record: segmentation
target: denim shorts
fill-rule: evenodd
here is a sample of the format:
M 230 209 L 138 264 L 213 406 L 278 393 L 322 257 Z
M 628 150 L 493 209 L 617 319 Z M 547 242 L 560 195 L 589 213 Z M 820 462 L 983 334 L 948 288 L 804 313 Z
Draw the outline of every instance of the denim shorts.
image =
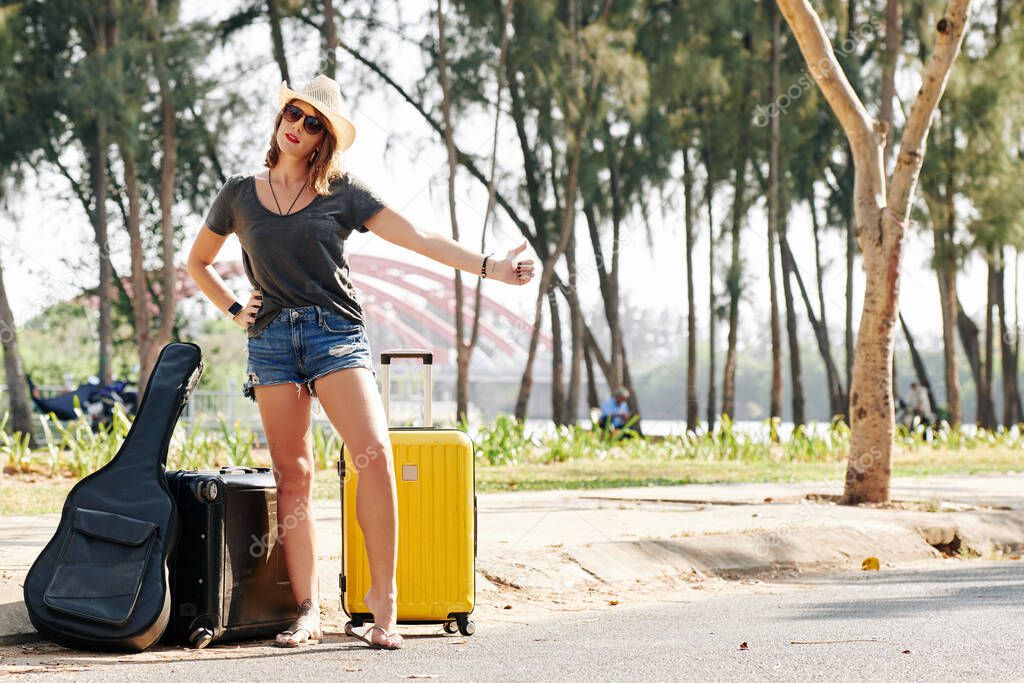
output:
M 274 319 L 255 336 L 248 338 L 247 380 L 243 385 L 243 395 L 255 401 L 254 387 L 285 383 L 305 384 L 308 393 L 315 398 L 314 381 L 333 371 L 346 368 L 365 367 L 376 375 L 372 360 L 373 356 L 363 324 L 351 318 L 320 306 L 313 305 L 293 308 L 283 308 Z

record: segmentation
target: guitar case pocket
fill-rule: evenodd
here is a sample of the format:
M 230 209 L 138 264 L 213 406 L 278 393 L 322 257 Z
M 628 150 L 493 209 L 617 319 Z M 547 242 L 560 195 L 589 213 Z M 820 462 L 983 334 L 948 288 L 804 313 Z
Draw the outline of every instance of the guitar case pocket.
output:
M 78 507 L 73 514 L 72 528 L 57 562 L 53 576 L 43 596 L 43 602 L 51 609 L 95 622 L 117 626 L 125 624 L 130 618 L 137 600 L 158 527 L 154 523 L 114 513 Z

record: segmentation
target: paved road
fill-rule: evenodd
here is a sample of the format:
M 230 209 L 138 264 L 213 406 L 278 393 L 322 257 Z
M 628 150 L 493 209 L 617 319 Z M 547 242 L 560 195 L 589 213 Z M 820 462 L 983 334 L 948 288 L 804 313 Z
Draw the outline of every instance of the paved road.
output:
M 302 681 L 350 677 L 354 680 L 388 680 L 428 677 L 444 680 L 753 680 L 1020 680 L 1024 679 L 1024 562 L 970 562 L 948 564 L 936 569 L 872 572 L 806 579 L 780 585 L 770 593 L 662 603 L 644 607 L 616 606 L 516 624 L 481 621 L 473 638 L 433 636 L 429 627 L 419 627 L 420 637 L 409 637 L 404 652 L 372 652 L 345 636 L 330 635 L 322 645 L 294 651 L 249 645 L 208 649 L 196 660 L 181 660 L 181 651 L 159 650 L 132 657 L 97 659 L 54 648 L 18 656 L 5 651 L 0 665 L 46 664 L 77 680 L 275 680 Z

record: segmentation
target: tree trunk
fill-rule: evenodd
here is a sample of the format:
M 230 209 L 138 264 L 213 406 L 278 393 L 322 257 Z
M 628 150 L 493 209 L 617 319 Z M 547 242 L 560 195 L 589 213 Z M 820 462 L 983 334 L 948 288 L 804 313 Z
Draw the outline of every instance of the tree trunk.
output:
M 536 356 L 539 339 L 539 332 L 543 321 L 541 315 L 535 315 L 530 338 L 525 366 L 520 382 L 520 387 L 514 409 L 514 418 L 521 423 L 526 419 L 529 397 L 533 386 L 532 366 Z M 537 310 L 542 310 L 538 305 Z
M 732 210 L 730 239 L 731 243 L 731 259 L 726 282 L 729 299 L 729 322 L 725 365 L 723 371 L 723 391 L 722 412 L 735 420 L 735 381 L 737 361 L 737 350 L 739 303 L 742 290 L 742 265 L 740 253 L 740 240 L 742 224 L 746 209 L 744 194 L 746 187 L 746 158 L 740 153 L 734 172 L 733 184 L 734 192 Z M 714 338 L 711 346 L 714 348 Z
M 622 328 L 620 310 L 619 264 L 620 248 L 621 224 L 624 212 L 619 195 L 619 174 L 618 163 L 613 146 L 609 144 L 609 184 L 613 239 L 611 247 L 611 265 L 606 288 L 609 298 L 606 307 L 606 315 L 608 319 L 611 347 L 610 361 L 612 373 L 611 389 L 623 383 L 624 378 L 623 367 L 624 360 L 621 355 L 622 343 Z
M 552 418 L 555 425 L 565 425 L 564 407 L 565 399 L 565 392 L 563 376 L 563 344 L 561 318 L 554 286 L 549 291 L 548 303 L 551 316 L 551 326 L 553 350 L 551 364 L 551 388 Z
M 687 377 L 684 400 L 686 407 L 686 429 L 692 431 L 699 429 L 699 407 L 697 383 L 697 358 L 696 315 L 693 261 L 695 208 L 693 204 L 693 175 L 690 158 L 690 150 L 683 148 L 684 175 L 683 180 L 684 202 L 685 260 L 686 264 L 687 284 Z
M 32 423 L 32 413 L 27 392 L 26 380 L 18 347 L 17 334 L 14 318 L 9 303 L 4 283 L 2 262 L 0 262 L 0 344 L 2 348 L 11 422 L 10 426 L 13 431 L 29 435 L 29 448 L 37 447 L 33 436 Z M 4 466 L 0 461 L 0 469 Z M 4 474 L 0 470 L 0 478 Z
M 855 168 L 855 210 L 857 233 L 866 276 L 864 297 L 850 391 L 851 445 L 843 502 L 850 504 L 888 501 L 894 429 L 892 390 L 892 367 L 894 328 L 899 302 L 899 280 L 902 250 L 913 194 L 924 157 L 931 121 L 959 51 L 969 17 L 970 0 L 950 0 L 945 16 L 936 24 L 935 48 L 922 74 L 921 85 L 908 115 L 890 185 L 887 192 L 883 162 L 886 128 L 871 118 L 839 64 L 817 14 L 807 0 L 777 0 L 813 76 L 841 125 L 852 150 Z
M 579 403 L 583 349 L 583 338 L 582 334 L 583 316 L 577 296 L 575 287 L 570 287 L 571 296 L 566 299 L 570 312 L 571 354 L 569 377 L 569 382 L 563 414 L 567 425 L 577 425 L 579 418 Z M 575 233 L 570 237 L 570 243 L 566 253 L 566 258 L 571 282 L 578 282 L 578 274 L 575 257 L 576 249 Z
M 1019 288 L 1019 250 L 1014 246 L 1014 321 L 1012 339 L 1012 346 L 1015 363 L 1016 368 L 1020 350 L 1020 340 L 1021 332 L 1019 310 L 1020 293 Z M 1022 406 L 1018 415 L 1019 421 L 1024 421 L 1024 406 Z M 1015 382 L 1017 377 L 1015 370 Z
M 600 241 L 597 221 L 593 206 L 585 201 L 583 211 L 587 223 L 595 260 L 596 271 L 603 305 L 611 336 L 611 351 L 607 363 L 602 357 L 595 341 L 585 342 L 590 350 L 598 359 L 608 385 L 612 389 L 621 385 L 626 385 L 624 368 L 625 360 L 623 353 L 621 326 L 619 312 L 619 288 L 618 277 L 619 271 L 620 231 L 621 221 L 619 201 L 616 197 L 617 192 L 612 192 L 611 200 L 612 210 L 612 250 L 610 271 L 606 269 L 606 261 Z M 617 189 L 614 159 L 610 150 L 609 166 L 613 168 L 611 174 L 611 187 Z M 584 339 L 588 338 L 589 330 L 583 321 Z
M 324 46 L 324 61 L 323 73 L 333 79 L 336 75 L 337 54 L 336 53 L 338 43 L 335 14 L 334 0 L 322 0 L 323 4 L 323 16 L 322 35 Z M 504 33 L 504 24 L 502 30 Z
M 273 57 L 278 66 L 281 78 L 289 83 L 290 87 L 294 88 L 298 87 L 298 84 L 291 83 L 288 67 L 286 50 L 285 50 L 280 19 L 280 13 L 277 0 L 267 0 L 267 10 L 271 33 Z
M 845 261 L 846 271 L 845 294 L 845 322 L 844 337 L 846 386 L 851 388 L 855 349 L 855 337 L 853 321 L 853 299 L 854 259 L 856 252 L 856 221 L 854 215 L 852 194 L 847 216 Z M 852 423 L 847 404 L 846 409 L 847 421 Z
M 793 298 L 793 287 L 790 281 L 790 277 L 793 272 L 792 261 L 782 258 L 782 294 L 785 298 L 785 329 L 790 345 L 790 374 L 793 394 L 792 401 L 794 426 L 802 425 L 808 421 L 804 411 L 804 377 L 800 362 L 800 334 L 797 330 L 797 305 Z M 785 231 L 784 224 L 781 231 Z
M 125 178 L 125 190 L 128 196 L 129 209 L 127 227 L 130 239 L 132 308 L 135 327 L 135 335 L 140 361 L 138 388 L 141 396 L 144 392 L 156 358 L 154 351 L 155 342 L 152 331 L 152 318 L 149 305 L 151 301 L 144 264 L 144 250 L 141 232 L 141 200 L 134 154 L 129 141 L 119 137 L 117 143 L 123 162 Z
M 986 300 L 984 322 L 983 350 L 981 372 L 981 383 L 978 388 L 978 426 L 987 429 L 995 429 L 996 421 L 993 393 L 994 360 L 993 331 L 993 313 L 995 282 L 992 259 L 993 255 L 988 252 L 987 257 Z
M 958 429 L 962 422 L 962 405 L 956 348 L 957 306 L 956 272 L 947 268 L 938 272 L 941 311 L 942 319 L 944 372 L 946 391 L 946 409 L 949 414 L 948 420 L 952 427 Z
M 957 271 L 958 263 L 954 241 L 955 223 L 955 214 L 953 176 L 951 172 L 946 176 L 948 181 L 944 195 L 944 225 L 933 225 L 933 237 L 936 271 L 939 289 L 942 324 L 944 373 L 946 389 L 946 402 L 949 424 L 955 429 L 959 429 L 963 421 L 961 391 L 959 375 L 955 333 L 958 323 Z
M 708 433 L 713 431 L 719 415 L 717 408 L 717 387 L 716 383 L 717 351 L 717 304 L 715 290 L 715 228 L 712 207 L 714 191 L 713 184 L 709 183 L 705 193 L 708 218 L 708 261 L 709 267 L 708 290 L 708 336 L 709 340 L 708 355 L 707 393 L 707 403 L 706 412 Z M 726 412 L 724 403 L 726 390 L 723 385 L 723 400 L 722 413 Z
M 151 351 L 153 365 L 161 349 L 172 340 L 176 319 L 177 272 L 175 265 L 175 238 L 172 212 L 176 182 L 177 150 L 177 137 L 174 105 L 161 47 L 160 19 L 156 0 L 147 0 L 147 12 L 151 23 L 149 38 L 153 45 L 152 59 L 158 82 L 161 111 L 162 152 L 159 197 L 161 216 L 162 276 L 159 302 L 160 322 Z
M 976 387 L 980 387 L 982 382 L 981 363 L 981 354 L 979 340 L 979 328 L 964 310 L 958 296 L 956 300 L 957 312 L 957 328 L 968 364 Z M 977 414 L 981 411 L 980 400 L 976 410 L 975 423 L 981 424 Z
M 605 378 L 606 382 L 610 383 L 612 377 L 610 363 L 603 355 L 597 343 L 588 327 L 584 324 L 584 346 L 590 358 L 595 361 Z
M 581 331 L 581 337 L 583 341 L 584 357 L 584 361 L 587 380 L 587 417 L 589 418 L 592 411 L 600 408 L 600 401 L 598 396 L 594 370 L 591 355 L 590 347 L 586 342 L 586 335 Z
M 115 143 L 123 162 L 124 188 L 128 201 L 128 209 L 125 220 L 130 242 L 132 306 L 136 341 L 140 362 L 138 389 L 140 397 L 144 394 L 155 361 L 154 344 L 150 306 L 151 299 L 144 263 L 144 249 L 141 231 L 141 194 L 136 166 L 135 139 L 125 131 L 125 121 L 118 119 Z M 110 4 L 113 11 L 109 45 L 112 51 L 119 46 L 119 28 L 116 22 L 119 11 L 119 3 L 115 0 Z M 111 79 L 113 83 L 121 83 L 124 76 L 123 65 L 116 61 Z
M 928 376 L 926 367 L 916 345 L 913 337 L 901 313 L 897 316 L 908 345 L 915 374 L 919 383 L 925 387 L 928 396 L 929 402 L 933 410 L 937 410 L 939 405 L 936 400 L 932 384 Z M 894 377 L 894 386 L 898 386 L 895 383 Z
M 999 246 L 998 253 L 998 269 L 996 275 L 996 302 L 1000 335 L 1000 351 L 1003 397 L 1003 424 L 1008 428 L 1018 424 L 1022 422 L 1021 407 L 1017 378 L 1017 359 L 1013 343 L 1013 337 L 1017 333 L 1007 326 L 1008 316 L 1005 309 L 1005 264 L 1003 252 L 1004 248 Z
M 783 388 L 781 338 L 781 333 L 777 297 L 777 288 L 775 270 L 775 230 L 771 225 L 774 219 L 769 218 L 768 236 L 768 252 L 769 264 L 768 268 L 769 282 L 769 312 L 771 367 L 771 382 L 769 402 L 769 418 L 781 418 L 781 408 Z
M 789 247 L 787 239 L 783 238 L 780 245 L 784 267 L 788 264 L 789 273 L 795 278 L 807 311 L 810 323 L 814 332 L 819 351 L 822 355 L 826 370 L 827 382 L 830 387 L 838 387 L 837 392 L 839 396 L 843 394 L 838 371 L 834 361 L 828 341 L 827 331 L 823 323 L 817 319 L 811 300 L 799 271 L 795 264 L 795 260 Z M 833 411 L 833 416 L 842 413 Z
M 844 176 L 846 189 L 850 199 L 847 209 L 846 220 L 846 241 L 845 326 L 844 331 L 846 387 L 852 387 L 852 378 L 855 355 L 855 336 L 853 318 L 854 294 L 854 263 L 857 250 L 857 221 L 855 216 L 854 165 L 853 149 L 848 140 L 848 159 Z M 856 29 L 858 4 L 857 0 L 849 0 L 847 4 L 847 39 L 853 41 Z M 852 87 L 856 87 L 860 80 L 860 62 L 854 59 L 854 72 L 851 76 Z M 846 411 L 848 424 L 852 424 L 848 403 Z
M 781 408 L 783 389 L 781 336 L 779 315 L 776 270 L 776 240 L 779 235 L 780 198 L 779 177 L 780 127 L 779 116 L 772 116 L 770 126 L 768 218 L 767 234 L 768 250 L 769 311 L 771 362 L 771 383 L 769 405 L 769 418 L 781 418 Z M 775 101 L 779 88 L 779 50 L 780 16 L 775 4 L 768 0 L 772 35 L 771 46 L 771 101 Z M 771 434 L 776 435 L 775 430 L 771 430 Z
M 102 385 L 109 385 L 112 381 L 113 331 L 111 292 L 114 283 L 107 226 L 106 200 L 107 178 L 105 169 L 107 162 L 107 119 L 104 107 L 96 107 L 96 135 L 94 143 L 90 150 L 92 194 L 95 202 L 91 217 L 99 260 L 99 282 L 98 286 L 99 324 L 98 334 L 99 340 L 99 378 Z M 97 41 L 97 62 L 100 69 L 105 69 L 112 19 L 114 12 L 111 0 L 104 2 L 104 14 L 108 19 L 100 20 Z
M 632 428 L 638 430 L 642 430 L 642 418 L 640 417 L 642 413 L 639 403 L 639 395 L 634 384 L 630 373 L 628 360 L 625 351 L 624 347 L 620 349 L 623 361 L 622 369 L 623 375 L 623 384 L 628 389 L 629 393 L 627 404 L 632 414 L 636 415 L 637 419 Z
M 441 107 L 448 166 L 448 204 L 452 238 L 456 243 L 460 238 L 456 207 L 456 193 L 455 182 L 458 165 L 457 151 L 455 146 L 451 113 L 451 88 L 448 76 L 446 53 L 445 18 L 442 0 L 437 0 L 437 23 L 438 39 L 437 62 L 439 79 L 442 95 Z M 472 350 L 465 340 L 464 294 L 463 290 L 462 271 L 456 267 L 454 271 L 455 325 L 455 338 L 457 377 L 456 382 L 456 420 L 460 423 L 468 422 L 469 387 L 468 373 Z
M 886 124 L 885 144 L 883 162 L 886 173 L 888 171 L 894 133 L 894 123 L 893 119 L 895 94 L 895 76 L 897 63 L 902 42 L 902 21 L 901 0 L 886 0 L 886 14 L 885 47 L 883 58 L 881 97 L 879 116 L 879 120 Z
M 826 376 L 830 405 L 830 416 L 841 416 L 847 421 L 847 400 L 844 387 L 835 363 L 828 331 L 827 312 L 824 293 L 824 269 L 821 258 L 820 238 L 821 228 L 818 218 L 816 202 L 812 185 L 808 194 L 812 223 L 812 227 L 815 255 L 815 265 L 818 305 L 818 315 L 816 319 L 798 269 L 793 265 L 792 270 L 797 279 L 819 347 L 826 369 Z

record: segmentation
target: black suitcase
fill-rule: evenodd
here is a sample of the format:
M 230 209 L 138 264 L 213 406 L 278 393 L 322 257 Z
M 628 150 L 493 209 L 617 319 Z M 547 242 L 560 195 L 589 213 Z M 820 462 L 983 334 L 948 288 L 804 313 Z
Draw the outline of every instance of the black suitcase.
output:
M 287 628 L 298 614 L 278 534 L 275 478 L 270 469 L 233 467 L 212 471 L 168 471 L 165 476 L 177 504 L 181 534 L 170 562 L 171 618 L 164 641 L 202 648 L 212 643 L 249 638 L 270 637 Z

